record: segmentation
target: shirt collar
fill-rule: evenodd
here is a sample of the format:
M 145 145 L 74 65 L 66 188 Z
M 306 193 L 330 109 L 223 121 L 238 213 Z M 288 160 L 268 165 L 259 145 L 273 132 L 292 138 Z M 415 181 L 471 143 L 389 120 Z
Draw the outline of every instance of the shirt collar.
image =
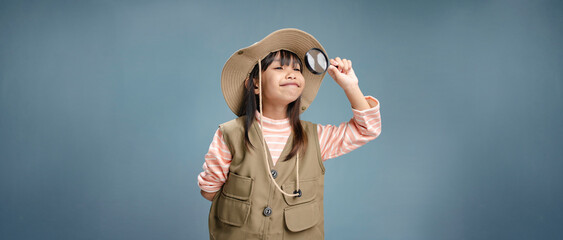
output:
M 289 118 L 281 119 L 272 119 L 264 116 L 263 119 L 264 128 L 278 128 L 276 129 L 282 128 L 290 127 Z M 260 117 L 262 116 L 259 111 L 256 111 L 256 120 L 260 125 Z

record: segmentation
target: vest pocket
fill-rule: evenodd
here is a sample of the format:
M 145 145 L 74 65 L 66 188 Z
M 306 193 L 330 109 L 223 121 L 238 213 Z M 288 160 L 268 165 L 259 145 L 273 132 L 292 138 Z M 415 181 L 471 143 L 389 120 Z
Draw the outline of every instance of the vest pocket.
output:
M 249 215 L 251 205 L 249 199 L 252 193 L 253 187 L 253 179 L 249 177 L 245 177 L 230 171 L 227 180 L 223 186 L 221 193 L 217 201 L 217 217 L 222 222 L 233 226 L 240 227 L 245 224 Z
M 299 232 L 310 228 L 314 226 L 318 223 L 319 217 L 319 204 L 316 200 L 315 202 L 308 203 L 295 206 L 289 207 L 284 210 L 284 216 L 286 225 L 288 229 L 292 232 Z
M 249 215 L 250 211 L 250 203 L 246 201 L 242 201 L 222 195 L 220 195 L 217 204 L 217 216 L 220 221 L 224 223 L 238 227 L 244 225 Z
M 247 200 L 249 199 L 253 189 L 253 179 L 249 177 L 245 177 L 237 174 L 233 172 L 230 172 L 227 179 L 226 183 L 224 184 L 222 192 L 227 196 L 241 200 Z
M 313 179 L 303 180 L 300 181 L 300 188 L 302 193 L 302 197 L 293 197 L 284 195 L 285 202 L 289 205 L 295 205 L 308 202 L 314 200 L 316 196 L 318 189 L 318 177 Z M 296 190 L 296 181 L 282 184 L 282 188 L 285 192 L 292 193 Z

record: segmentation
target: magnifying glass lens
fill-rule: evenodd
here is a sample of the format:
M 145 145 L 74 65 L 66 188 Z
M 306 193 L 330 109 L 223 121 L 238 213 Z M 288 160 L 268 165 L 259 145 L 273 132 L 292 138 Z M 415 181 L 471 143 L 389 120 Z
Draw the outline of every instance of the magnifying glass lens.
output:
M 328 69 L 329 61 L 328 63 L 328 58 L 325 53 L 321 50 L 317 48 L 311 48 L 305 55 L 305 60 L 307 68 L 313 73 L 319 75 L 324 73 Z

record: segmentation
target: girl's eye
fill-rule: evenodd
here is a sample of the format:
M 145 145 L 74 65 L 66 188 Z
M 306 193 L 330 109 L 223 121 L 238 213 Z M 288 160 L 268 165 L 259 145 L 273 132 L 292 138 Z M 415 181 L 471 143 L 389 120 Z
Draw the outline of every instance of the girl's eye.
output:
M 281 67 L 276 67 L 273 69 L 284 69 Z
M 296 71 L 300 71 L 300 69 L 298 68 L 293 69 Z

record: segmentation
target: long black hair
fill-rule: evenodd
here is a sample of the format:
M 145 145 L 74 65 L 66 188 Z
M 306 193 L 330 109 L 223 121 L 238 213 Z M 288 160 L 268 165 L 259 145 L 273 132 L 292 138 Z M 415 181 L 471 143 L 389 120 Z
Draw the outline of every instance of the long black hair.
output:
M 239 111 L 239 116 L 245 115 L 245 144 L 247 148 L 253 147 L 250 141 L 248 134 L 250 128 L 255 120 L 257 110 L 259 110 L 259 95 L 255 93 L 255 81 L 258 81 L 258 64 L 256 64 L 251 72 L 247 81 L 246 80 L 244 102 Z M 305 148 L 307 144 L 307 137 L 304 131 L 299 118 L 300 112 L 300 104 L 301 96 L 294 101 L 288 104 L 286 115 L 289 119 L 292 131 L 293 131 L 293 144 L 292 149 L 285 160 L 289 160 L 290 159 Z M 281 64 L 283 66 L 287 66 L 291 64 L 298 65 L 301 72 L 303 71 L 302 63 L 299 57 L 293 52 L 285 50 L 281 50 L 269 53 L 261 62 L 261 71 L 264 72 L 271 64 L 274 61 L 275 57 L 279 55 Z

